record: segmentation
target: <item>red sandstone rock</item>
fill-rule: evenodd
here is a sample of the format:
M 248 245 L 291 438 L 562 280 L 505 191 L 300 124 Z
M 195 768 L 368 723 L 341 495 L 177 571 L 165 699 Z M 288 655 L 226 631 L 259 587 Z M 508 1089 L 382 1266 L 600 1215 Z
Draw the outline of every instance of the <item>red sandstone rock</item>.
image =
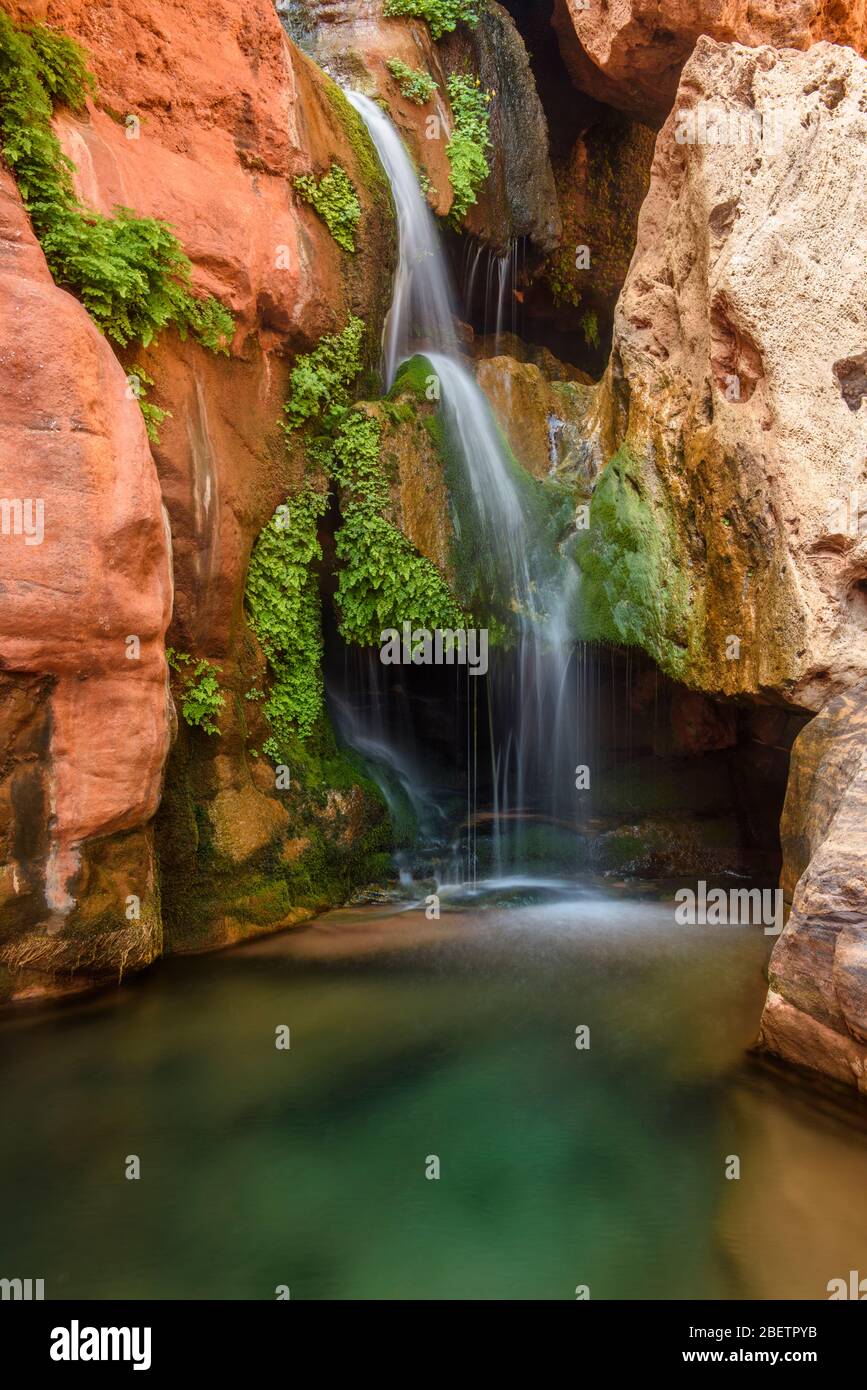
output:
M 367 321 L 375 344 L 388 292 L 394 225 L 382 185 L 368 187 L 372 162 L 334 86 L 286 38 L 270 0 L 23 0 L 7 7 L 16 20 L 45 20 L 83 44 L 100 88 L 80 118 L 60 111 L 55 122 L 84 203 L 108 213 L 117 204 L 170 221 L 191 262 L 195 290 L 219 297 L 235 315 L 237 330 L 230 357 L 216 357 L 194 342 L 166 333 L 149 349 L 123 353 L 127 370 L 138 364 L 155 379 L 148 399 L 169 412 L 153 452 L 171 528 L 175 585 L 171 644 L 216 661 L 230 701 L 221 719 L 226 739 L 199 739 L 194 756 L 212 763 L 201 804 L 225 832 L 221 796 L 261 797 L 252 785 L 233 703 L 248 687 L 237 668 L 251 641 L 242 610 L 249 551 L 262 525 L 300 481 L 300 463 L 290 461 L 280 425 L 292 358 L 357 313 Z M 62 674 L 51 702 L 54 748 L 64 750 L 50 790 L 38 780 L 44 822 L 51 794 L 60 797 L 54 897 L 62 902 L 77 838 L 129 831 L 154 816 L 168 740 L 162 636 L 168 616 L 166 546 L 157 480 L 137 405 L 127 396 L 124 369 L 75 300 L 55 289 L 18 204 L 22 253 L 43 279 L 39 294 L 29 291 L 30 338 L 14 336 L 33 412 L 80 422 L 59 441 L 49 434 L 54 485 L 47 526 L 65 509 L 64 572 L 21 594 L 22 612 L 11 612 L 2 655 L 14 669 Z M 344 165 L 363 205 L 356 257 L 342 252 L 316 213 L 293 190 L 294 174 L 326 171 L 333 159 Z M 123 899 L 123 868 L 83 854 L 79 892 L 97 914 Z M 137 953 L 122 930 L 96 952 L 100 970 L 143 964 L 160 948 L 159 916 L 152 912 L 137 934 L 148 946 Z M 161 714 L 116 656 L 117 631 L 145 637 L 140 667 L 159 696 Z M 119 472 L 95 534 L 88 504 L 111 481 L 102 462 L 80 466 L 98 448 L 89 432 L 104 436 Z M 49 972 L 74 963 L 19 939 L 13 963 Z M 269 800 L 250 816 L 281 831 L 284 819 Z M 49 564 L 48 542 L 18 562 Z M 163 901 L 178 881 L 170 875 L 163 881 Z M 151 851 L 133 845 L 139 867 Z M 53 583 L 71 591 L 59 602 Z M 68 579 L 81 570 L 80 592 Z M 251 837 L 238 825 L 239 846 Z
M 763 1044 L 781 1056 L 867 1090 L 867 938 L 863 929 L 867 912 L 867 818 L 867 752 L 864 745 L 867 720 L 867 683 L 833 699 L 799 735 L 793 748 L 790 778 L 781 824 L 784 859 L 781 886 L 790 912 L 785 930 L 776 944 L 768 970 L 771 988 L 762 1023 Z
M 867 44 L 867 5 L 864 0 L 789 0 L 733 0 L 616 0 L 603 5 L 593 0 L 556 0 L 554 22 L 564 59 L 579 90 L 646 121 L 660 126 L 672 107 L 682 68 L 700 36 L 751 46 L 770 45 L 779 48 L 805 49 L 822 40 L 848 45 L 863 53 Z
M 11 504 L 32 501 L 44 519 L 31 535 L 15 534 L 13 509 L 1 537 L 3 602 L 0 608 L 0 657 L 5 672 L 51 677 L 44 758 L 50 821 L 37 825 L 34 808 L 20 804 L 3 847 L 14 902 L 19 892 L 30 894 L 30 926 L 38 932 L 60 932 L 76 905 L 82 843 L 142 826 L 156 811 L 169 738 L 169 712 L 163 642 L 171 605 L 169 546 L 157 477 L 139 408 L 127 391 L 124 370 L 80 303 L 54 285 L 11 178 L 3 171 L 0 175 L 0 359 L 4 385 L 4 409 L 0 429 L 0 497 Z M 125 891 L 145 898 L 147 885 L 133 878 Z M 31 844 L 33 856 L 19 848 Z

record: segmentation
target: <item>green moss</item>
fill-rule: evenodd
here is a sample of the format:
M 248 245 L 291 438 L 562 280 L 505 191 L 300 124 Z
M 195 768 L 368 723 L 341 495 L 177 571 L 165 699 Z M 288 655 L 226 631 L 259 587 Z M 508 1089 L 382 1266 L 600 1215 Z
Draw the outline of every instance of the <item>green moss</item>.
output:
M 323 90 L 351 148 L 357 165 L 357 174 L 372 200 L 388 208 L 393 213 L 393 202 L 390 187 L 368 131 L 355 108 L 350 104 L 341 88 L 330 79 L 325 78 Z
M 601 640 L 643 648 L 671 677 L 680 678 L 685 670 L 691 607 L 689 578 L 679 562 L 674 524 L 662 500 L 650 494 L 648 477 L 625 445 L 611 460 L 597 482 L 591 501 L 589 530 L 579 533 L 575 554 L 584 577 L 581 596 L 580 635 L 588 640 Z
M 389 503 L 388 487 L 381 459 L 381 423 L 360 409 L 349 412 L 333 447 L 332 474 L 343 490 L 342 523 L 336 538 L 337 557 L 341 562 L 336 599 L 340 617 L 340 631 L 345 640 L 362 646 L 379 644 L 382 630 L 410 621 L 414 627 L 449 630 L 466 626 L 468 619 L 456 603 L 436 566 L 418 553 L 400 530 L 383 514 Z
M 427 21 L 434 39 L 439 39 L 444 33 L 454 31 L 460 22 L 472 28 L 478 23 L 484 8 L 484 0 L 384 0 L 383 13 L 385 17 L 418 17 Z
M 196 661 L 187 653 L 178 652 L 169 647 L 165 653 L 171 670 L 180 677 L 181 691 L 181 713 L 186 723 L 191 727 L 201 728 L 207 734 L 214 735 L 220 732 L 216 721 L 225 702 L 225 697 L 219 687 L 218 670 L 205 659 Z
M 311 174 L 297 176 L 294 181 L 294 187 L 305 201 L 312 206 L 325 223 L 334 239 L 341 248 L 351 253 L 355 252 L 355 235 L 361 214 L 361 207 L 353 185 L 346 172 L 338 163 L 332 163 L 328 171 L 318 180 Z
M 280 802 L 290 814 L 290 828 L 254 853 L 242 866 L 220 855 L 207 807 L 213 773 L 194 758 L 188 737 L 182 732 L 170 756 L 165 790 L 157 817 L 157 841 L 161 874 L 165 950 L 171 952 L 198 950 L 225 943 L 222 922 L 232 919 L 233 940 L 267 931 L 288 918 L 316 913 L 346 900 L 359 885 L 390 878 L 392 834 L 382 797 L 355 755 L 339 750 L 325 716 L 305 741 L 290 733 L 283 753 L 292 770 L 292 789 L 280 795 Z M 293 861 L 285 855 L 285 839 L 295 839 L 305 846 Z M 347 794 L 344 808 L 335 802 L 334 791 Z
M 259 535 L 250 560 L 245 595 L 250 621 L 269 661 L 274 680 L 264 709 L 272 732 L 262 749 L 276 763 L 288 762 L 287 750 L 293 737 L 308 738 L 324 711 L 320 602 L 314 562 L 323 558 L 317 535 L 317 524 L 327 505 L 327 497 L 308 488 L 279 510 Z
M 388 399 L 393 401 L 408 393 L 414 394 L 421 403 L 428 399 L 426 394 L 429 380 L 434 376 L 433 369 L 427 358 L 417 354 L 400 365 L 397 371 L 394 383 L 389 393 Z
M 454 74 L 448 78 L 448 90 L 455 124 L 453 133 L 446 149 L 450 167 L 450 181 L 454 195 L 451 217 L 452 223 L 459 224 L 470 207 L 477 202 L 478 189 L 491 172 L 485 153 L 492 146 L 489 138 L 490 104 L 494 93 L 481 90 L 479 80 L 470 74 Z
M 191 265 L 168 224 L 157 219 L 136 217 L 129 209 L 118 207 L 111 218 L 84 208 L 75 194 L 72 179 L 73 166 L 64 154 L 50 124 L 55 101 L 79 110 L 93 86 L 82 51 L 70 39 L 47 28 L 19 29 L 0 11 L 0 149 L 13 174 L 55 280 L 78 296 L 102 331 L 121 345 L 135 341 L 148 345 L 161 330 L 174 326 L 183 337 L 189 331 L 213 351 L 224 351 L 235 329 L 231 315 L 216 299 L 197 300 L 191 292 Z
M 437 89 L 437 84 L 428 72 L 408 66 L 397 59 L 391 59 L 385 64 L 396 82 L 404 98 L 419 106 L 424 106 L 430 101 Z

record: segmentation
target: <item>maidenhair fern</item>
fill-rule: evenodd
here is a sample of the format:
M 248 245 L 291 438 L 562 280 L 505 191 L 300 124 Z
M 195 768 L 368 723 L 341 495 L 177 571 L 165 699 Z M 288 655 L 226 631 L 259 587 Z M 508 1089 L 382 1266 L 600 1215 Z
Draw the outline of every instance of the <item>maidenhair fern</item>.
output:
M 361 370 L 361 351 L 365 327 L 362 319 L 352 316 L 342 333 L 324 336 L 313 351 L 300 357 L 290 376 L 290 396 L 285 408 L 286 422 L 285 427 L 290 433 L 309 423 L 317 423 L 325 430 L 335 427 L 348 405 L 350 398 L 349 389 Z
M 219 734 L 219 728 L 216 721 L 225 702 L 225 697 L 219 688 L 218 671 L 206 658 L 195 661 L 188 653 L 179 652 L 169 647 L 165 651 L 170 668 L 181 678 L 181 713 L 186 723 L 191 727 L 200 728 L 209 735 Z
M 439 39 L 444 33 L 454 31 L 459 22 L 474 27 L 478 23 L 484 8 L 484 0 L 384 0 L 383 13 L 386 17 L 418 17 L 427 21 L 434 39 Z
M 311 734 L 324 710 L 322 663 L 323 645 L 321 631 L 319 592 L 314 563 L 322 558 L 316 526 L 327 505 L 327 497 L 308 488 L 281 507 L 259 535 L 251 558 L 246 587 L 246 600 L 251 623 L 271 666 L 274 680 L 264 710 L 272 732 L 262 750 L 277 763 L 285 760 L 285 751 L 295 733 L 304 739 Z
M 299 175 L 294 181 L 294 186 L 304 200 L 311 205 L 325 223 L 334 239 L 344 251 L 355 253 L 355 234 L 361 214 L 361 207 L 354 187 L 345 170 L 338 163 L 332 163 L 328 171 L 317 180 L 312 174 Z
M 18 28 L 0 11 L 0 149 L 13 174 L 55 280 L 79 297 L 101 330 L 121 346 L 137 341 L 146 347 L 163 328 L 175 327 L 183 337 L 189 330 L 212 351 L 225 351 L 235 329 L 231 314 L 215 298 L 199 299 L 192 294 L 190 262 L 169 225 L 158 219 L 138 217 L 127 208 L 117 208 L 111 218 L 83 207 L 75 193 L 72 180 L 74 167 L 63 151 L 50 123 L 55 103 L 79 110 L 94 86 L 83 52 L 70 38 L 42 26 Z
M 391 59 L 385 64 L 396 82 L 404 98 L 420 106 L 427 104 L 437 90 L 437 84 L 428 73 L 411 67 L 396 59 Z
M 153 444 L 160 444 L 159 429 L 165 419 L 172 417 L 172 412 L 147 400 L 148 389 L 154 385 L 153 378 L 137 363 L 132 368 L 127 378 L 128 382 L 133 385 L 134 393 L 140 407 L 149 441 Z
M 419 554 L 402 532 L 383 514 L 390 500 L 380 455 L 381 425 L 378 419 L 360 408 L 347 413 L 332 450 L 332 474 L 342 489 L 342 524 L 336 535 L 336 552 L 341 564 L 335 601 L 340 615 L 339 629 L 344 640 L 361 645 L 378 645 L 383 629 L 407 622 L 429 630 L 461 628 L 467 621 L 434 563 Z
M 446 150 L 450 166 L 450 180 L 454 194 L 451 216 L 454 223 L 460 223 L 471 205 L 476 203 L 478 189 L 490 172 L 486 154 L 491 145 L 489 137 L 490 107 L 493 93 L 482 90 L 478 79 L 469 74 L 454 74 L 448 78 L 448 90 L 455 123 L 453 133 Z
M 381 422 L 373 413 L 351 406 L 351 389 L 360 371 L 365 325 L 353 316 L 341 333 L 324 336 L 313 351 L 300 357 L 291 374 L 291 393 L 285 408 L 287 434 L 302 433 L 308 454 L 341 489 L 342 522 L 336 537 L 336 552 L 341 564 L 335 598 L 343 639 L 362 645 L 378 644 L 382 629 L 408 620 L 431 629 L 460 627 L 466 622 L 436 566 L 420 555 L 387 516 L 390 497 L 381 456 Z M 324 712 L 320 600 L 315 564 L 323 558 L 316 527 L 328 504 L 327 496 L 309 485 L 279 510 L 263 529 L 253 549 L 245 591 L 250 621 L 268 659 L 273 679 L 264 710 L 272 731 L 262 750 L 276 762 L 283 761 L 294 737 L 309 739 Z

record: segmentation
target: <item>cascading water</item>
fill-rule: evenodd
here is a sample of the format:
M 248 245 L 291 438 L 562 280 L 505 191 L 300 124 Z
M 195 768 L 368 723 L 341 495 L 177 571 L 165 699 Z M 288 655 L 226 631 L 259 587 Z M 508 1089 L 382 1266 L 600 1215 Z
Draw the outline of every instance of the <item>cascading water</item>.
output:
M 519 298 L 517 290 L 522 247 L 525 255 L 525 244 L 518 239 L 512 239 L 508 252 L 499 255 L 479 242 L 468 244 L 464 262 L 462 282 L 462 297 L 467 316 L 480 325 L 483 334 L 486 338 L 493 328 L 494 355 L 500 354 L 504 346 L 503 337 L 507 331 L 516 336 L 519 330 L 518 316 Z M 479 271 L 483 261 L 487 260 L 483 276 Z
M 491 767 L 493 868 L 499 873 L 520 869 L 526 850 L 524 828 L 529 817 L 575 821 L 574 769 L 576 760 L 578 667 L 568 621 L 576 596 L 577 577 L 573 566 L 538 536 L 531 521 L 531 490 L 537 486 L 515 463 L 484 395 L 458 351 L 456 303 L 434 220 L 421 193 L 416 173 L 395 127 L 376 103 L 352 91 L 346 95 L 366 124 L 392 188 L 398 221 L 399 259 L 392 302 L 384 330 L 384 382 L 389 389 L 402 362 L 415 353 L 424 353 L 438 382 L 443 423 L 450 446 L 464 473 L 474 539 L 461 536 L 462 517 L 454 515 L 458 544 L 477 545 L 476 561 L 488 596 L 510 614 L 515 631 L 513 647 L 492 652 L 487 701 L 489 755 Z M 345 738 L 363 752 L 378 738 L 375 732 L 359 730 L 357 713 L 352 722 L 337 708 L 335 712 Z M 418 776 L 418 768 L 403 767 L 405 777 Z M 470 807 L 469 821 L 476 819 L 478 807 Z
M 384 331 L 384 373 L 386 390 L 392 385 L 398 366 L 418 349 L 434 347 L 456 358 L 455 306 L 447 268 L 433 217 L 421 193 L 417 175 L 396 128 L 375 102 L 355 92 L 347 91 L 347 98 L 358 112 L 368 129 L 390 184 L 397 212 L 399 257 L 391 304 Z

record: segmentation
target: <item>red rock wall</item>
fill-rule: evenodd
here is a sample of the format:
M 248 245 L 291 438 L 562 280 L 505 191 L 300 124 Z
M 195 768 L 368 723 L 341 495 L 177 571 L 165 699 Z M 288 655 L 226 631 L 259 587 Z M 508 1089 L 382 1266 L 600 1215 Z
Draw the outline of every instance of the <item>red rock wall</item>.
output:
M 2 833 L 5 846 L 0 903 L 19 930 L 0 945 L 0 961 L 7 964 L 78 958 L 81 950 L 68 939 L 79 924 L 84 843 L 137 828 L 151 819 L 157 807 L 169 737 L 169 703 L 163 641 L 171 610 L 169 543 L 156 473 L 139 407 L 127 393 L 124 369 L 81 305 L 54 284 L 11 178 L 0 173 L 0 356 L 4 385 L 4 408 L 0 431 L 0 498 L 41 506 L 44 520 L 29 535 L 2 534 L 3 603 L 0 607 L 0 652 L 4 673 L 16 673 L 4 689 L 5 732 Z M 17 689 L 27 689 L 33 676 L 43 679 L 43 737 L 19 759 Z M 128 891 L 146 902 L 151 895 L 153 865 L 137 843 Z M 25 971 L 14 988 L 39 987 L 34 971 Z M 100 954 L 96 931 L 87 950 Z
M 672 107 L 681 71 L 702 34 L 725 43 L 803 49 L 823 40 L 850 46 L 863 54 L 867 45 L 867 5 L 864 0 L 742 0 L 622 0 L 606 5 L 584 0 L 556 0 L 554 22 L 564 59 L 579 89 L 648 123 L 661 125 Z
M 170 743 L 164 640 L 180 649 L 217 662 L 227 698 L 223 739 L 201 737 L 195 756 L 207 763 L 210 795 L 242 795 L 250 818 L 287 834 L 286 817 L 252 782 L 241 731 L 239 653 L 251 646 L 242 603 L 247 563 L 258 530 L 300 481 L 279 424 L 293 358 L 358 313 L 376 344 L 388 293 L 394 243 L 391 210 L 381 185 L 371 190 L 369 159 L 331 82 L 286 38 L 270 0 L 3 0 L 13 20 L 47 22 L 81 42 L 100 86 L 81 118 L 61 111 L 55 123 L 85 204 L 109 213 L 117 203 L 170 222 L 191 260 L 196 291 L 215 295 L 234 312 L 237 329 L 229 357 L 166 333 L 148 350 L 130 348 L 118 358 L 75 299 L 55 287 L 8 176 L 2 203 L 3 364 L 10 408 L 2 429 L 2 496 L 46 499 L 46 539 L 41 548 L 3 539 L 4 577 L 16 596 L 0 621 L 0 664 L 15 676 L 0 692 L 0 734 L 6 710 L 12 777 L 31 779 L 26 814 L 12 787 L 3 791 L 0 959 L 14 973 L 0 982 L 4 994 L 58 990 L 68 974 L 78 982 L 144 964 L 163 946 L 150 841 Z M 344 164 L 363 203 L 356 257 L 340 251 L 321 220 L 291 188 L 295 173 L 326 170 L 333 159 Z M 155 380 L 147 398 L 169 413 L 152 452 L 124 373 L 139 365 Z M 36 711 L 23 725 L 16 682 L 41 678 Z M 123 638 L 141 637 L 141 659 L 126 661 Z M 148 905 L 130 921 L 124 910 L 130 893 Z M 172 891 L 171 865 L 164 867 L 163 896 Z M 75 935 L 75 950 L 61 944 L 67 931 Z

